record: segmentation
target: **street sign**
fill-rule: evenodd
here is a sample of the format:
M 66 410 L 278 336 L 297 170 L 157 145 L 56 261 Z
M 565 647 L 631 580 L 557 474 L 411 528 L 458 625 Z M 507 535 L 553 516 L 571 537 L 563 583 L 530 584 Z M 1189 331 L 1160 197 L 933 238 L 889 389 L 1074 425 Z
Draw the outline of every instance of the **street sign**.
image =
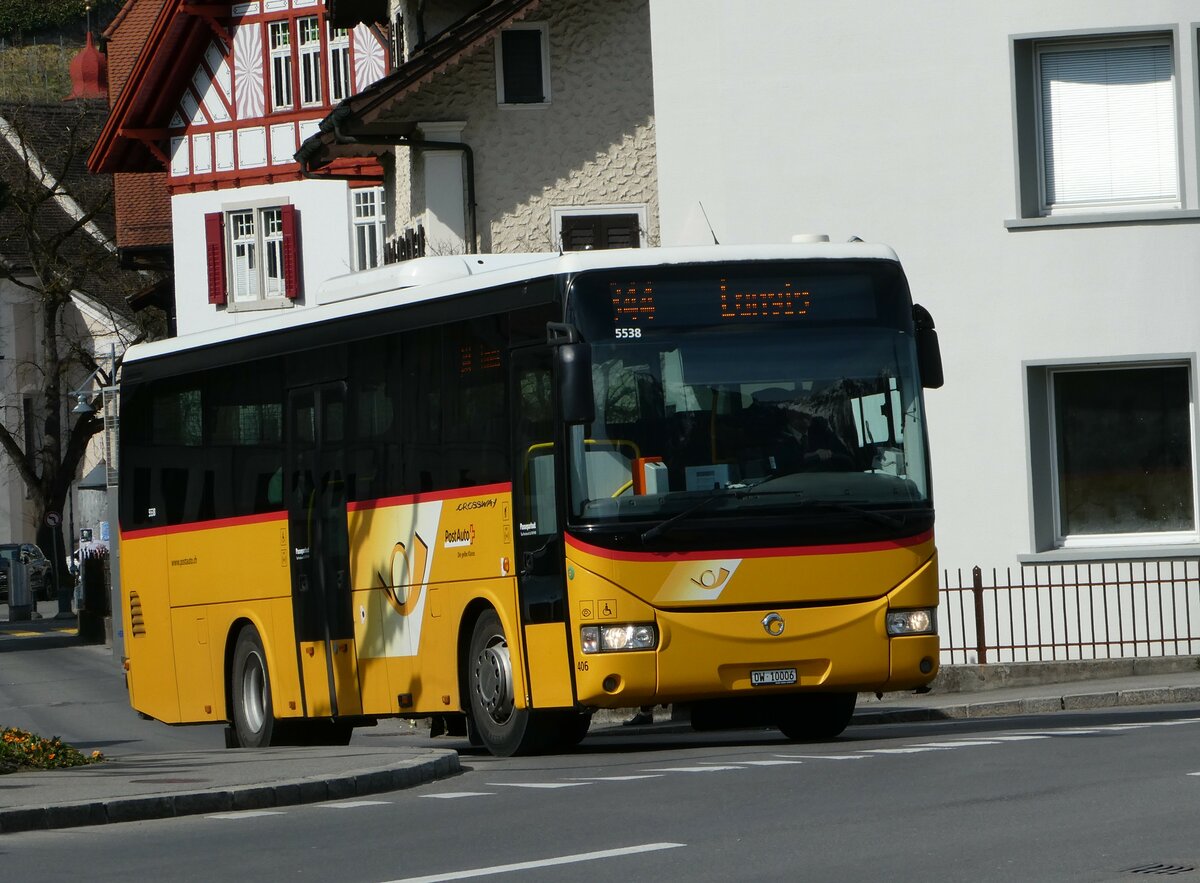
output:
M 58 527 L 61 523 L 61 515 L 57 512 L 50 511 L 45 514 L 45 522 L 48 527 Z

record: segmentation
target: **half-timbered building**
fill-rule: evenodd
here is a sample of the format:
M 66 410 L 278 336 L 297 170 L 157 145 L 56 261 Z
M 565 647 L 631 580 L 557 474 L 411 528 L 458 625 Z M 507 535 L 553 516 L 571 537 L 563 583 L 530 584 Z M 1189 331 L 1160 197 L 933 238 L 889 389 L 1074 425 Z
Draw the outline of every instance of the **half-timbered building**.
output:
M 188 333 L 240 321 L 262 311 L 302 307 L 322 279 L 381 263 L 385 230 L 381 166 L 372 158 L 342 162 L 336 179 L 306 180 L 293 154 L 336 104 L 384 76 L 389 66 L 388 37 L 372 24 L 340 28 L 331 24 L 322 0 L 264 0 L 227 4 L 173 0 L 129 0 L 160 7 L 147 28 L 115 31 L 112 40 L 140 40 L 141 47 L 89 161 L 93 171 L 160 174 L 169 196 L 178 333 Z M 109 52 L 128 52 L 128 46 L 110 46 Z

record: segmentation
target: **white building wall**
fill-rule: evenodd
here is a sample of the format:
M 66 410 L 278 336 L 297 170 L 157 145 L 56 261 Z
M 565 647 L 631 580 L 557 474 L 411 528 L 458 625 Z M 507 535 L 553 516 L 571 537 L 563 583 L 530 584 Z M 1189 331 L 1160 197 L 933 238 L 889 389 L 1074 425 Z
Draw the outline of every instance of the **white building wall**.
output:
M 409 121 L 467 120 L 460 139 L 474 149 L 480 251 L 500 253 L 549 250 L 557 246 L 551 220 L 552 207 L 641 204 L 646 210 L 649 244 L 657 244 L 658 210 L 653 103 L 647 0 L 611 0 L 602 4 L 571 0 L 545 0 L 525 22 L 549 21 L 551 103 L 536 107 L 500 107 L 497 102 L 494 47 L 486 46 L 397 108 L 394 115 Z M 402 148 L 397 150 L 397 230 L 422 221 L 424 202 L 422 161 Z M 430 241 L 430 253 L 439 253 L 439 243 Z
M 22 409 L 25 394 L 33 391 L 31 370 L 28 361 L 33 356 L 36 339 L 29 293 L 4 280 L 0 285 L 0 418 L 7 429 L 21 441 L 24 435 Z M 5 453 L 0 452 L 0 543 L 33 541 L 36 532 L 31 505 L 26 498 L 25 486 Z
M 252 321 L 279 309 L 302 309 L 314 303 L 317 288 L 325 279 L 351 271 L 351 249 L 350 190 L 345 182 L 307 180 L 176 195 L 172 198 L 172 214 L 175 263 L 177 326 L 179 335 Z M 282 307 L 262 310 L 236 310 L 209 304 L 204 214 L 249 205 L 280 205 L 286 203 L 294 205 L 298 213 L 301 232 L 301 269 L 303 280 L 301 297 Z
M 701 242 L 707 234 L 696 207 L 701 203 L 721 242 L 785 241 L 794 233 L 823 232 L 840 241 L 853 235 L 894 246 L 905 265 L 915 299 L 931 309 L 939 329 L 947 383 L 927 396 L 933 449 L 939 549 L 943 568 L 1010 567 L 1031 550 L 1031 503 L 1023 361 L 1196 353 L 1200 346 L 1197 295 L 1200 288 L 1200 217 L 1179 214 L 1177 223 L 1129 222 L 1090 226 L 1006 229 L 1006 222 L 1018 217 L 1011 37 L 1046 33 L 1105 32 L 1149 25 L 1175 31 L 1184 210 L 1200 207 L 1196 183 L 1196 4 L 1177 0 L 1143 3 L 1108 0 L 1015 0 L 983 4 L 940 0 L 822 4 L 777 0 L 651 0 L 656 131 L 663 243 Z

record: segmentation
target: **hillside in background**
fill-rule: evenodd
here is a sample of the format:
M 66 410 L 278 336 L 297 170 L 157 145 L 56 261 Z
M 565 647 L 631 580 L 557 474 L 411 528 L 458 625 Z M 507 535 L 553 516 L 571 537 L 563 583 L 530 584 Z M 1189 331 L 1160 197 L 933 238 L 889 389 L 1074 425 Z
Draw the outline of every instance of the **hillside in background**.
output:
M 71 92 L 69 69 L 70 62 L 84 45 L 82 41 L 75 44 L 65 42 L 61 44 L 0 47 L 0 101 L 25 101 L 50 102 L 64 100 Z
M 0 101 L 26 101 L 51 102 L 63 100 L 71 93 L 69 63 L 84 45 L 88 20 L 84 0 L 0 0 Z M 121 7 L 123 0 L 92 0 L 90 18 L 93 32 L 96 36 L 106 27 Z

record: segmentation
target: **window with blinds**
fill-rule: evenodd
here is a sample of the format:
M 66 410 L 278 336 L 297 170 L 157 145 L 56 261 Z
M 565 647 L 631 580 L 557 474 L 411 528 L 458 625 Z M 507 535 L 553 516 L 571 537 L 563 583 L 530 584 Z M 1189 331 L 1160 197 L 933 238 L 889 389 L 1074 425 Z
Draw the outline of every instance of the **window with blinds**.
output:
M 1169 207 L 1179 205 L 1178 142 L 1173 48 L 1169 39 L 1039 45 L 1036 54 L 1036 80 L 1039 130 L 1042 211 L 1048 213 L 1065 210 L 1111 206 L 1153 205 Z

